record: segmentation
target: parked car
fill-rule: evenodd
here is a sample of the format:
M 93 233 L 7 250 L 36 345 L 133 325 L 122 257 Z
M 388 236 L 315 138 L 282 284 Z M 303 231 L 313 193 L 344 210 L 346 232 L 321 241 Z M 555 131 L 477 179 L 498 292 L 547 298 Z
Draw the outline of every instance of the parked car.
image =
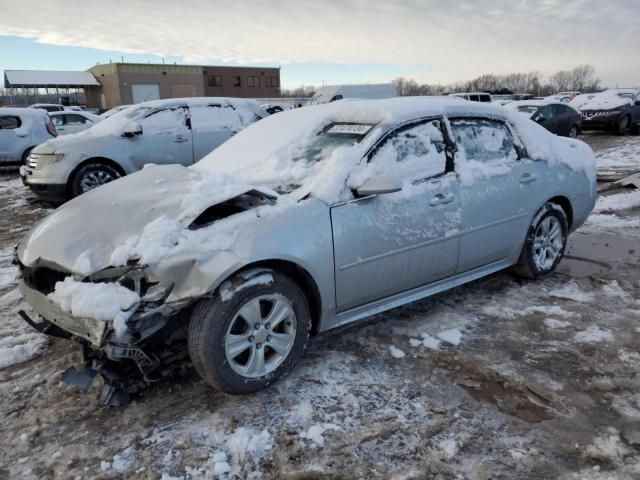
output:
M 59 104 L 36 103 L 28 107 L 29 108 L 40 109 L 44 110 L 48 112 L 60 111 L 64 111 L 65 107 L 63 105 Z
M 70 371 L 62 378 L 86 386 L 99 370 L 108 384 L 103 400 L 118 398 L 115 388 L 128 389 L 142 375 L 149 380 L 171 370 L 171 361 L 187 349 L 194 367 L 207 383 L 228 393 L 243 394 L 266 388 L 291 369 L 304 352 L 309 335 L 335 328 L 508 268 L 530 279 L 550 276 L 564 255 L 568 236 L 585 221 L 596 201 L 595 158 L 590 148 L 580 141 L 554 136 L 535 123 L 500 107 L 454 99 L 403 98 L 330 104 L 278 113 L 249 127 L 190 168 L 178 165 L 150 167 L 74 199 L 37 224 L 18 246 L 19 287 L 27 302 L 43 317 L 40 322 L 20 314 L 38 330 L 82 342 L 88 367 L 82 372 Z
M 0 111 L 0 166 L 23 164 L 35 146 L 58 135 L 46 111 L 38 109 L 3 107 Z
M 624 88 L 622 89 L 611 89 L 597 94 L 577 95 L 569 104 L 581 110 L 583 130 L 609 130 L 619 135 L 629 132 L 637 134 L 640 128 L 640 89 L 634 89 Z
M 49 115 L 56 128 L 58 135 L 64 135 L 81 132 L 104 120 L 102 117 L 83 111 L 75 111 L 71 114 L 68 110 L 61 112 L 50 112 Z
M 523 114 L 556 135 L 577 138 L 581 130 L 582 120 L 580 112 L 566 103 L 546 99 L 541 100 L 530 100 L 518 101 L 507 104 L 505 108 L 513 110 Z
M 482 102 L 492 102 L 492 97 L 489 93 L 479 92 L 469 92 L 467 93 L 458 93 L 450 94 L 450 96 L 461 98 L 469 101 Z
M 190 166 L 243 128 L 266 115 L 256 102 L 251 100 L 219 98 L 163 99 L 142 103 L 104 120 L 85 131 L 46 142 L 33 150 L 21 175 L 25 184 L 38 196 L 46 200 L 58 202 L 77 196 L 101 185 L 138 170 L 148 163 L 163 164 L 177 163 Z
M 119 112 L 132 106 L 133 105 L 122 105 L 110 109 L 99 115 L 105 119 L 110 117 Z
M 83 111 L 87 108 L 85 106 L 75 105 L 71 105 L 67 106 L 64 106 L 64 110 L 67 111 Z
M 353 84 L 351 85 L 336 85 L 320 87 L 313 96 L 308 105 L 315 105 L 333 102 L 344 99 L 377 99 L 392 98 L 397 96 L 396 87 L 392 84 Z
M 267 113 L 272 114 L 278 113 L 286 110 L 290 110 L 292 107 L 292 105 L 287 103 L 271 103 L 267 104 L 261 104 L 260 107 L 267 112 Z

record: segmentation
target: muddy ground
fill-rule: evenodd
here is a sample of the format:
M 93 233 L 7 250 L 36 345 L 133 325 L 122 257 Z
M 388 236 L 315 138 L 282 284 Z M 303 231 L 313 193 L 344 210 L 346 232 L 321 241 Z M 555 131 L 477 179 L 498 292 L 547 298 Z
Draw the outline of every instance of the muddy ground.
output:
M 264 392 L 238 398 L 212 391 L 190 370 L 180 379 L 155 385 L 126 408 L 99 407 L 99 381 L 86 393 L 60 383 L 61 371 L 80 359 L 78 347 L 69 341 L 41 339 L 18 318 L 15 311 L 25 307 L 12 281 L 11 248 L 35 220 L 51 211 L 31 198 L 11 171 L 0 176 L 0 348 L 20 349 L 26 361 L 0 368 L 0 478 L 195 478 L 249 478 L 322 479 L 327 478 L 450 479 L 603 479 L 640 478 L 640 203 L 628 202 L 615 212 L 601 210 L 570 239 L 570 247 L 557 275 L 532 283 L 503 272 L 441 295 L 378 315 L 364 323 L 313 338 L 303 360 L 290 376 Z M 584 136 L 604 159 L 603 173 L 640 168 L 640 137 Z M 453 329 L 462 333 L 460 344 L 433 341 L 440 332 Z M 626 194 L 610 190 L 602 183 L 603 196 Z

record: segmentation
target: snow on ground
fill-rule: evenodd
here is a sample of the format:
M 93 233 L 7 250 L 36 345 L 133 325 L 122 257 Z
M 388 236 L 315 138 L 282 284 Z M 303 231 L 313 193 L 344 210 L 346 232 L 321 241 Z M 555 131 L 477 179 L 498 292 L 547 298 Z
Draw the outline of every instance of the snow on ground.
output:
M 374 317 L 363 323 L 314 337 L 301 363 L 288 377 L 258 394 L 235 398 L 210 389 L 189 369 L 181 377 L 152 386 L 125 409 L 99 407 L 99 383 L 85 393 L 60 383 L 61 371 L 80 360 L 79 348 L 69 341 L 46 338 L 32 331 L 14 312 L 26 306 L 16 289 L 11 262 L 12 246 L 45 211 L 30 199 L 10 175 L 0 179 L 0 205 L 21 205 L 0 220 L 0 363 L 8 351 L 12 364 L 0 368 L 0 478 L 162 478 L 166 479 L 305 478 L 470 478 L 545 478 L 574 479 L 637 478 L 640 473 L 640 385 L 631 373 L 640 370 L 640 289 L 639 208 L 601 212 L 571 237 L 569 256 L 561 264 L 559 273 L 541 281 L 524 281 L 502 273 Z M 640 146 L 640 137 L 627 137 L 624 142 Z

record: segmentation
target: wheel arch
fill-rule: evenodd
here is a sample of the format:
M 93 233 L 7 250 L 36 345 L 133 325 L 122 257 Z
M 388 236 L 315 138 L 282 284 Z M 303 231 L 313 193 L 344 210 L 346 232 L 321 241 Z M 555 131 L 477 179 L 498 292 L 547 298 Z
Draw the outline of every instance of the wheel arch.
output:
M 247 264 L 243 266 L 229 275 L 220 284 L 241 272 L 252 269 L 267 268 L 285 275 L 295 282 L 302 290 L 308 302 L 312 321 L 311 330 L 311 335 L 318 334 L 322 315 L 322 298 L 317 284 L 310 273 L 303 267 L 293 261 L 278 259 L 270 259 L 268 260 L 262 260 Z
M 68 195 L 70 195 L 74 179 L 77 172 L 83 167 L 88 164 L 93 163 L 101 163 L 109 166 L 115 169 L 121 176 L 125 176 L 126 172 L 124 168 L 117 162 L 111 159 L 104 157 L 91 157 L 84 160 L 74 167 L 68 177 L 67 182 L 66 190 Z
M 553 203 L 558 205 L 562 208 L 565 213 L 567 217 L 567 221 L 569 230 L 571 230 L 573 224 L 574 216 L 573 208 L 570 200 L 565 196 L 561 195 L 557 195 L 547 200 L 545 203 Z

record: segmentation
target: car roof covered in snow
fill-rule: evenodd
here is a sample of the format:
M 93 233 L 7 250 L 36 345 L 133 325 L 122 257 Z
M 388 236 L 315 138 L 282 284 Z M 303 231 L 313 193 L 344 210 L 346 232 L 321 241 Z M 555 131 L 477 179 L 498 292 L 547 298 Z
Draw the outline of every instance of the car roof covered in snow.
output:
M 35 108 L 29 108 L 7 107 L 2 107 L 0 110 L 0 115 L 15 115 L 23 117 L 41 117 L 49 115 L 46 110 Z

